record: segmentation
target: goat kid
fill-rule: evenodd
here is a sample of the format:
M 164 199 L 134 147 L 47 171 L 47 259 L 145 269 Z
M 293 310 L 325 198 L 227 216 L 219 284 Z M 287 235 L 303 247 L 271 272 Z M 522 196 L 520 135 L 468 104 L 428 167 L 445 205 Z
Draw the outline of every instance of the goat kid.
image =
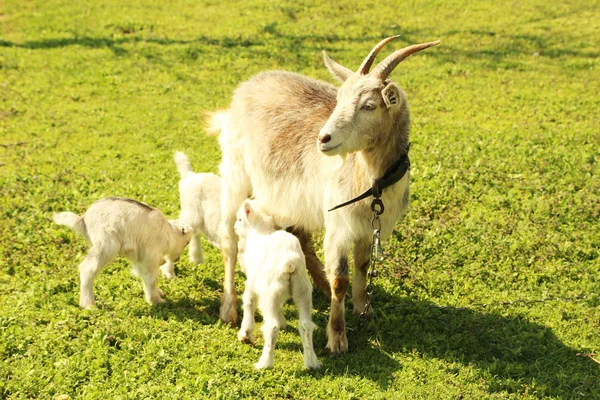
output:
M 204 263 L 203 253 L 201 243 L 202 235 L 213 245 L 220 247 L 218 232 L 220 221 L 221 178 L 213 173 L 194 173 L 187 156 L 179 151 L 175 153 L 174 160 L 181 178 L 179 182 L 180 201 L 181 209 L 179 217 L 179 222 L 194 229 L 190 243 L 189 252 L 189 258 L 192 263 L 199 264 Z M 160 268 L 168 278 L 174 277 L 174 264 L 168 262 Z
M 222 192 L 220 233 L 225 275 L 220 317 L 225 321 L 235 323 L 237 318 L 234 276 L 237 252 L 237 243 L 234 227 L 236 212 L 247 197 L 254 196 L 258 208 L 268 211 L 278 226 L 292 226 L 294 230 L 309 234 L 325 228 L 325 271 L 330 285 L 331 305 L 327 329 L 328 347 L 333 354 L 341 354 L 348 350 L 344 316 L 344 299 L 349 286 L 349 253 L 353 250 L 354 268 L 352 292 L 355 313 L 363 312 L 366 302 L 366 277 L 372 233 L 370 221 L 373 214 L 367 201 L 361 201 L 331 212 L 326 211 L 356 196 L 370 188 L 395 161 L 407 156 L 409 139 L 410 114 L 404 91 L 388 77 L 400 62 L 418 51 L 437 45 L 439 41 L 410 46 L 394 52 L 369 72 L 375 58 L 384 45 L 398 36 L 393 36 L 383 40 L 373 48 L 356 72 L 333 61 L 324 53 L 324 62 L 331 74 L 342 83 L 339 88 L 328 83 L 288 72 L 274 71 L 261 73 L 242 84 L 236 89 L 229 109 L 212 114 L 209 133 L 220 132 Z M 406 172 L 403 178 L 383 191 L 382 198 L 386 211 L 381 217 L 381 237 L 384 241 L 390 236 L 397 220 L 403 216 L 408 206 L 410 173 Z M 322 267 L 317 257 L 307 257 L 308 271 L 320 271 Z
M 283 313 L 283 305 L 291 296 L 298 310 L 299 318 L 298 328 L 303 346 L 304 368 L 315 369 L 320 367 L 313 346 L 313 331 L 315 326 L 311 320 L 312 304 L 312 286 L 307 273 L 304 256 L 299 240 L 292 234 L 276 228 L 272 218 L 256 211 L 251 200 L 246 200 L 238 211 L 234 228 L 239 238 L 239 259 L 242 270 L 247 277 L 245 290 L 243 296 L 243 319 L 238 336 L 239 340 L 245 342 L 253 340 L 254 316 L 258 306 L 264 318 L 262 329 L 264 337 L 263 353 L 255 367 L 259 369 L 272 367 L 274 351 L 279 330 L 287 326 Z
M 52 214 L 54 222 L 68 227 L 88 240 L 93 245 L 79 267 L 80 275 L 80 307 L 86 309 L 95 304 L 93 289 L 93 281 L 102 268 L 115 259 L 119 253 L 131 260 L 133 264 L 132 273 L 142 279 L 146 302 L 153 304 L 162 303 L 164 294 L 157 286 L 159 266 L 165 259 L 169 264 L 177 260 L 193 235 L 191 228 L 180 224 L 177 220 L 168 220 L 159 210 L 148 205 L 128 198 L 108 197 L 92 204 L 82 217 L 70 211 Z

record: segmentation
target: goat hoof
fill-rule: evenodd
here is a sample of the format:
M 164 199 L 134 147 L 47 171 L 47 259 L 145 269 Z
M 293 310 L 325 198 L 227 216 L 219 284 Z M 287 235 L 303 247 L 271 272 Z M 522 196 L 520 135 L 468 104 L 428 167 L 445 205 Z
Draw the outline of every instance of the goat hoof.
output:
M 249 332 L 242 331 L 238 332 L 238 340 L 243 343 L 252 343 L 254 339 L 252 333 L 250 332 Z
M 175 276 L 175 274 L 173 266 L 167 263 L 164 264 L 160 266 L 160 268 L 161 271 L 163 276 L 168 279 L 173 279 Z
M 332 332 L 329 336 L 328 342 L 326 346 L 333 355 L 340 356 L 348 351 L 348 342 L 345 331 L 340 333 Z
M 365 309 L 365 303 L 363 302 L 362 304 L 355 301 L 354 306 L 353 313 L 357 315 L 359 315 L 363 313 Z M 372 318 L 374 312 L 372 306 L 369 306 L 365 315 L 368 319 Z
M 151 305 L 155 305 L 160 304 L 165 302 L 165 301 L 162 297 L 158 296 L 160 297 L 155 297 L 151 299 L 147 302 Z
M 260 370 L 261 369 L 268 369 L 273 367 L 273 365 L 267 362 L 264 362 L 260 361 L 255 364 L 254 363 L 255 368 Z
M 308 364 L 305 363 L 304 365 L 304 369 L 311 370 L 317 370 L 321 368 L 321 364 L 317 361 L 316 362 Z
M 163 275 L 165 278 L 170 280 L 175 278 L 176 277 L 175 274 L 171 274 L 173 273 L 163 271 Z
M 204 264 L 204 260 L 203 257 L 197 257 L 191 256 L 190 258 L 190 262 L 197 265 Z
M 310 353 L 306 355 L 305 354 L 304 363 L 304 367 L 305 369 L 314 370 L 320 369 L 321 365 L 318 360 L 316 355 L 313 351 L 311 355 Z
M 220 319 L 224 322 L 229 324 L 233 327 L 235 327 L 237 322 L 237 298 L 234 296 L 226 298 L 225 296 L 222 300 L 222 304 L 220 310 Z
M 81 304 L 80 302 L 80 308 L 86 310 L 91 310 L 95 308 L 95 303 L 85 304 Z

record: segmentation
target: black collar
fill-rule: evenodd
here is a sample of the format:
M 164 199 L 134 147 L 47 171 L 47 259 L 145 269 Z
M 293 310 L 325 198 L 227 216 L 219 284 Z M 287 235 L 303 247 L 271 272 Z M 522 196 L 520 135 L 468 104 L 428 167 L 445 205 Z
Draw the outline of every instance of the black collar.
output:
M 381 197 L 383 190 L 396 183 L 402 179 L 410 168 L 410 161 L 408 155 L 408 148 L 407 151 L 398 159 L 388 167 L 381 178 L 375 180 L 371 188 L 360 195 L 344 203 L 338 205 L 327 211 L 332 211 L 364 199 L 371 196 L 377 198 Z

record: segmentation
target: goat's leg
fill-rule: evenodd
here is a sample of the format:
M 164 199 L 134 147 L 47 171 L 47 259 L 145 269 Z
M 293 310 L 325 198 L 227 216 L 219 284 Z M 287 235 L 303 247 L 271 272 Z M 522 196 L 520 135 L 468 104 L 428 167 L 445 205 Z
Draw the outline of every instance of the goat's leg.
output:
M 220 319 L 235 326 L 237 319 L 237 298 L 234 279 L 235 271 L 235 267 L 237 259 L 237 249 L 236 236 L 233 228 L 233 224 L 235 220 L 235 213 L 232 218 L 229 216 L 225 216 L 226 220 L 223 220 L 221 234 L 221 248 L 224 266 L 224 275 L 223 294 L 221 298 Z
M 157 268 L 158 262 L 152 259 L 135 264 L 135 269 L 142 280 L 145 298 L 146 302 L 152 305 L 159 304 L 164 302 L 163 296 L 163 292 L 158 288 L 157 283 L 158 274 L 159 269 Z
M 327 230 L 325 240 L 325 254 L 327 274 L 331 285 L 331 301 L 330 314 L 326 332 L 328 339 L 327 347 L 333 354 L 340 355 L 348 351 L 348 343 L 345 329 L 344 308 L 345 295 L 349 285 L 349 275 L 348 256 L 349 250 L 347 242 L 344 238 L 335 237 L 335 233 L 329 230 Z
M 305 257 L 306 267 L 309 272 L 316 287 L 320 289 L 327 297 L 331 297 L 331 291 L 330 284 L 325 273 L 323 265 L 317 257 L 312 244 L 312 239 L 310 233 L 306 232 L 303 230 L 295 228 L 291 228 L 291 233 L 295 235 L 299 240 Z
M 354 313 L 359 314 L 365 311 L 366 297 L 366 274 L 369 267 L 370 257 L 370 243 L 367 241 L 356 241 L 353 252 L 354 256 L 354 268 L 353 275 L 352 298 L 354 305 Z M 372 309 L 371 305 L 367 311 L 367 315 L 372 315 Z
M 317 369 L 321 367 L 314 350 L 313 339 L 313 333 L 315 326 L 311 319 L 312 309 L 312 286 L 306 275 L 303 271 L 297 271 L 292 277 L 293 280 L 292 285 L 293 291 L 292 295 L 294 303 L 298 310 L 299 319 L 298 328 L 302 343 L 303 348 L 304 368 L 309 369 Z
M 189 259 L 191 263 L 198 264 L 203 264 L 204 262 L 203 253 L 201 243 L 201 233 L 194 232 L 189 244 Z
M 259 360 L 255 365 L 256 369 L 272 368 L 274 361 L 274 351 L 280 328 L 278 321 L 278 314 L 279 308 L 283 307 L 283 303 L 279 304 L 278 300 L 267 295 L 259 299 L 260 305 L 260 309 L 263 315 L 264 321 L 261 329 L 263 333 L 264 341 L 264 345 L 262 354 Z
M 237 176 L 229 170 L 224 176 L 221 197 L 221 222 L 219 232 L 221 243 L 221 250 L 225 269 L 223 294 L 221 299 L 220 318 L 225 322 L 230 323 L 235 327 L 237 319 L 237 300 L 234 277 L 238 251 L 237 240 L 237 236 L 234 229 L 234 225 L 238 209 L 249 194 L 244 185 Z
M 168 255 L 164 257 L 164 259 L 165 263 L 159 267 L 164 277 L 168 279 L 173 279 L 175 276 L 174 267 L 174 263 Z
M 80 276 L 80 299 L 79 304 L 81 308 L 88 309 L 95 304 L 93 289 L 93 282 L 95 278 L 104 266 L 111 262 L 116 256 L 118 252 L 118 247 L 114 244 L 108 241 L 103 247 L 93 246 L 79 266 Z
M 238 340 L 242 342 L 251 342 L 254 340 L 253 331 L 255 324 L 255 314 L 257 306 L 257 300 L 251 293 L 247 286 L 243 296 L 243 316 L 240 330 L 238 333 Z M 248 286 L 248 282 L 246 285 Z

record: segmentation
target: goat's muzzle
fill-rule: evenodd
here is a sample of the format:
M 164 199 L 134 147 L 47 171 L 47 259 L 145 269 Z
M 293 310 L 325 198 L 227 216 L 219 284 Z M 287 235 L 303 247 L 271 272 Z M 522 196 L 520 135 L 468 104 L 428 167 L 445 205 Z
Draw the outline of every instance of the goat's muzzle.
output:
M 321 144 L 325 144 L 331 141 L 331 135 L 327 134 L 320 134 L 319 137 L 319 143 Z
M 332 138 L 331 134 L 328 133 L 323 130 L 319 133 L 317 144 L 319 150 L 324 153 L 327 153 L 333 150 L 341 145 L 341 143 L 336 144 L 332 142 Z

